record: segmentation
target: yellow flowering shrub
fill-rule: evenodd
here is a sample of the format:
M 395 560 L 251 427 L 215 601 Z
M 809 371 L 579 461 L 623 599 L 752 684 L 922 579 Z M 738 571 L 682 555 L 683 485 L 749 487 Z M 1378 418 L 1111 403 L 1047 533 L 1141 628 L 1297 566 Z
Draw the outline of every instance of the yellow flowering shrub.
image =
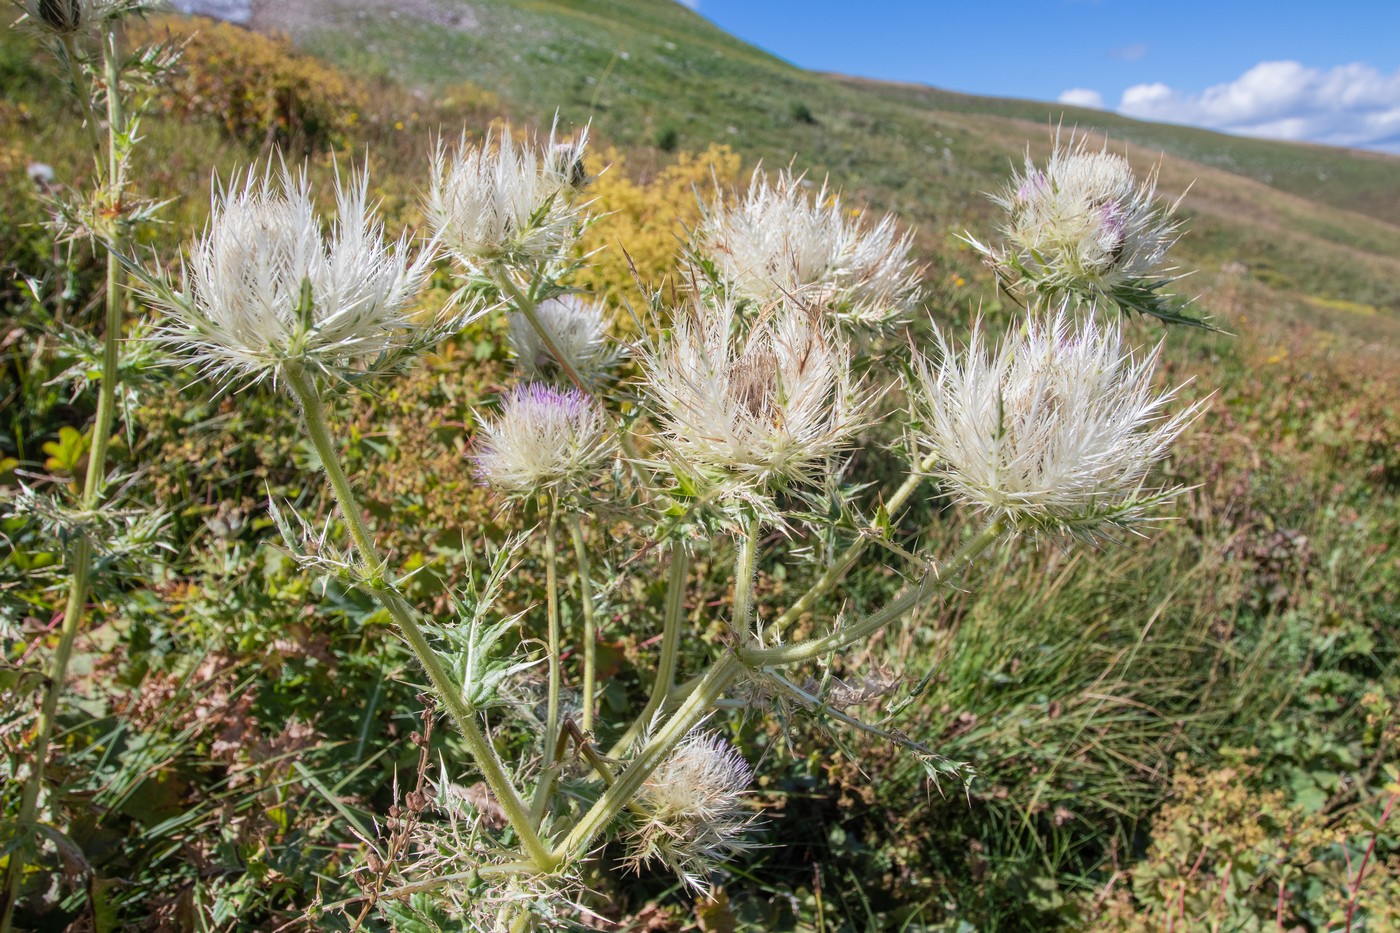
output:
M 700 154 L 681 153 L 676 160 L 649 177 L 634 179 L 628 172 L 625 158 L 614 149 L 605 150 L 588 168 L 596 177 L 591 193 L 596 200 L 591 209 L 598 218 L 590 226 L 583 241 L 584 252 L 595 252 L 589 265 L 577 282 L 612 308 L 630 307 L 640 312 L 647 305 L 637 279 L 650 291 L 669 289 L 681 261 L 687 234 L 699 221 L 701 203 L 711 201 L 717 189 L 732 186 L 740 177 L 741 162 L 738 154 L 725 145 L 712 145 Z M 619 314 L 619 327 L 630 327 L 630 315 Z M 628 262 L 628 256 L 636 271 L 635 278 Z

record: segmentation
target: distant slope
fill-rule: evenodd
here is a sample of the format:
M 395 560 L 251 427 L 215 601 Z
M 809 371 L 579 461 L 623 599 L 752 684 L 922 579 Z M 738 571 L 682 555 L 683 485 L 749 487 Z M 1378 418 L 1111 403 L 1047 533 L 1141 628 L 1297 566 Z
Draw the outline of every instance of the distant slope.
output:
M 1065 127 L 1091 128 L 1128 142 L 1241 175 L 1286 191 L 1393 223 L 1400 223 L 1400 157 L 1379 153 L 1308 144 L 1291 143 L 1232 136 L 1198 128 L 1142 121 L 1108 112 L 1052 103 L 968 95 L 930 87 L 828 74 L 831 79 L 872 94 L 933 110 L 1013 117 L 1037 123 L 1042 126 L 1061 124 Z
M 673 0 L 303 0 L 295 5 L 267 1 L 255 7 L 254 26 L 286 31 L 303 46 L 360 73 L 383 74 L 432 92 L 467 80 L 497 93 L 514 113 L 547 123 L 557 110 L 565 125 L 590 121 L 609 141 L 626 146 L 664 145 L 697 150 L 714 141 L 731 143 L 748 158 L 830 174 L 835 183 L 885 209 L 896 210 L 923 230 L 925 249 L 951 252 L 947 234 L 968 225 L 983 230 L 991 220 L 989 206 L 975 193 L 995 188 L 1031 140 L 1034 151 L 1045 152 L 1052 122 L 1107 131 L 1143 170 L 1162 159 L 1162 190 L 1172 196 L 1192 188 L 1182 204 L 1192 233 L 1183 243 L 1183 260 L 1210 272 L 1239 262 L 1301 314 L 1326 302 L 1352 304 L 1400 320 L 1400 158 L 1344 150 L 1238 138 L 1191 128 L 1146 123 L 1098 111 L 958 94 L 929 88 L 806 72 L 733 37 Z

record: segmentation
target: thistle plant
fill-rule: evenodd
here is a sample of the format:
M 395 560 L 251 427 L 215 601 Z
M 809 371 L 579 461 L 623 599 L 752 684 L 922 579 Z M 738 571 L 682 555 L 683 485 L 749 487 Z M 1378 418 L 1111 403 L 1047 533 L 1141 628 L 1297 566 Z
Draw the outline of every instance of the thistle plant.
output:
M 1155 317 L 1165 322 L 1204 325 L 1204 321 L 1186 312 L 1188 302 L 1165 291 L 1181 277 L 1167 262 L 1167 253 L 1180 235 L 1180 222 L 1173 217 L 1177 204 L 1160 204 L 1156 196 L 1156 170 L 1139 182 L 1126 158 L 1103 147 L 1095 150 L 1084 137 L 1058 142 L 1042 169 L 1027 154 L 1023 173 L 1018 173 L 992 200 L 1006 212 L 1002 246 L 990 246 L 967 234 L 966 241 L 986 257 L 1002 284 L 1017 296 L 1056 304 L 1069 300 L 1088 305 L 1109 305 L 1124 311 Z
M 571 141 L 557 142 L 553 130 L 545 143 L 530 139 L 518 143 L 507 126 L 477 145 L 469 144 L 465 132 L 454 149 L 440 139 L 435 148 L 424 211 L 429 223 L 464 277 L 464 287 L 494 291 L 534 330 L 534 341 L 546 348 L 554 363 L 578 387 L 585 388 L 585 376 L 573 367 L 580 350 L 579 337 L 588 335 L 587 323 L 566 325 L 557 306 L 551 306 L 549 323 L 541 318 L 540 304 L 568 292 L 560 281 L 568 275 L 586 216 L 584 194 L 589 179 L 583 167 L 587 130 Z M 601 358 L 585 353 L 580 363 L 600 364 Z M 525 366 L 541 367 L 538 351 Z M 517 337 L 517 350 L 525 348 Z
M 686 737 L 643 785 L 637 797 L 640 820 L 628 832 L 630 847 L 629 860 L 637 866 L 656 859 L 669 865 L 687 886 L 704 891 L 715 868 L 753 846 L 751 831 L 756 815 L 743 804 L 753 776 L 741 753 L 719 735 L 697 731 Z
M 23 784 L 13 838 L 2 840 L 9 854 L 0 899 L 0 933 L 8 933 L 40 820 L 40 803 L 51 742 L 75 642 L 87 615 L 98 556 L 127 546 L 98 536 L 114 526 L 149 525 L 151 521 L 111 515 L 109 454 L 120 406 L 120 348 L 127 317 L 128 290 L 120 256 L 135 229 L 153 217 L 157 208 L 129 191 L 129 165 L 137 140 L 145 89 L 174 63 L 174 53 L 161 46 L 130 54 L 121 48 L 121 20 L 144 12 L 152 5 L 138 0 L 26 0 L 16 5 L 25 13 L 21 21 L 48 47 L 77 100 L 96 169 L 90 191 L 67 194 L 45 184 L 53 208 L 51 228 L 56 240 L 89 241 L 106 253 L 106 277 L 96 383 L 97 393 L 86 474 L 77 496 L 37 503 L 37 514 L 66 516 L 58 522 L 67 530 L 63 547 L 68 579 L 62 622 L 45 674 L 45 685 L 28 752 L 29 772 Z M 59 333 L 58 338 L 78 345 L 88 342 L 88 335 Z
M 582 142 L 520 141 L 504 130 L 479 145 L 437 146 L 426 198 L 427 242 L 386 236 L 363 172 L 335 185 L 336 219 L 322 221 L 304 172 L 272 167 L 246 172 L 215 193 L 212 218 L 176 276 L 138 272 L 146 294 L 164 322 L 161 340 L 214 387 L 278 391 L 319 457 L 342 520 L 307 545 L 280 504 L 272 507 L 289 546 L 307 573 L 332 574 L 381 603 L 471 757 L 443 772 L 478 771 L 488 791 L 470 805 L 441 781 L 445 824 L 427 830 L 418 872 L 375 863 L 369 901 L 391 915 L 405 898 L 442 888 L 442 902 L 482 929 L 528 929 L 556 891 L 574 890 L 583 865 L 610 834 L 624 840 L 633 867 L 662 863 L 699 890 L 754 844 L 748 754 L 721 737 L 721 705 L 793 705 L 833 712 L 791 669 L 832 662 L 963 585 L 988 548 L 1041 537 L 1095 540 L 1154 519 L 1174 493 L 1153 472 L 1199 409 L 1173 410 L 1177 394 L 1153 383 L 1159 350 L 1135 350 L 1117 326 L 1036 303 L 996 346 L 980 325 L 962 348 L 943 335 L 899 392 L 855 374 L 851 346 L 909 316 L 920 289 L 905 236 L 888 217 L 872 227 L 849 217 L 823 188 L 809 199 L 792 173 L 756 178 L 739 207 L 715 206 L 697 247 L 719 277 L 672 303 L 654 295 L 655 316 L 634 349 L 635 370 L 619 373 L 602 312 L 577 295 L 578 231 L 588 222 Z M 501 513 L 523 528 L 492 556 L 488 586 L 455 592 L 430 611 L 409 597 L 408 572 L 379 547 L 327 415 L 326 396 L 387 378 L 470 322 L 503 313 L 521 381 L 480 402 L 471 450 L 478 478 L 511 507 Z M 612 619 L 637 644 L 659 643 L 646 700 L 621 718 L 598 709 L 596 652 L 606 601 L 634 576 L 665 569 L 660 609 Z M 683 672 L 693 554 L 732 565 L 724 637 Z M 898 420 L 912 439 L 904 482 L 884 497 L 845 481 L 849 455 L 875 419 Z M 891 539 L 901 511 L 935 482 L 975 518 L 974 529 L 911 548 Z M 849 619 L 828 609 L 848 573 L 878 545 L 906 582 L 866 613 Z M 1159 261 L 1167 233 L 1124 215 L 1133 253 L 1116 271 L 1104 267 L 1083 300 L 1094 304 Z M 760 567 L 788 559 L 817 561 L 795 598 L 773 606 L 756 584 Z M 838 720 L 910 747 L 935 777 L 968 778 L 970 767 L 844 712 Z M 544 599 L 508 607 L 504 581 L 532 551 L 544 559 Z M 450 310 L 424 310 L 419 292 L 440 255 L 460 287 Z M 548 674 L 543 716 L 529 679 L 537 667 Z M 572 566 L 558 544 L 565 526 L 574 544 Z M 567 695 L 575 684 L 580 698 L 576 723 Z M 420 791 L 413 813 L 429 811 Z
M 678 310 L 668 335 L 658 338 L 643 356 L 646 391 L 658 408 L 665 446 L 678 469 L 718 486 L 721 495 L 762 505 L 777 488 L 818 483 L 839 453 L 848 448 L 861 425 L 863 399 L 851 373 L 850 356 L 842 342 L 801 305 L 783 300 L 769 316 L 744 329 L 731 301 L 698 299 Z
M 406 237 L 389 244 L 368 203 L 368 175 L 363 172 L 346 184 L 336 179 L 336 216 L 327 237 L 315 208 L 306 174 L 268 165 L 263 172 L 251 171 L 215 194 L 208 230 L 190 252 L 182 290 L 168 280 L 146 279 L 152 301 L 168 315 L 163 339 L 180 347 L 209 380 L 245 384 L 286 376 L 289 370 L 306 371 L 333 381 L 355 378 L 365 371 L 375 372 L 426 346 L 431 346 L 459 321 L 425 321 L 410 314 L 410 303 L 423 285 L 435 253 L 432 244 L 413 255 Z
M 565 496 L 585 488 L 599 476 L 604 462 L 611 452 L 612 443 L 602 411 L 592 399 L 576 389 L 560 389 L 537 383 L 519 386 L 506 396 L 498 418 L 484 425 L 477 461 L 480 477 L 509 497 Z

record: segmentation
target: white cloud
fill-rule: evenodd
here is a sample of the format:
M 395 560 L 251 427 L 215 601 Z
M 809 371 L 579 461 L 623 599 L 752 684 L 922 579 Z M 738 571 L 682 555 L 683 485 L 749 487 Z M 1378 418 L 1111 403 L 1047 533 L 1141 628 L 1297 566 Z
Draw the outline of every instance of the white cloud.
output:
M 1124 91 L 1117 109 L 1126 115 L 1152 120 L 1192 124 L 1244 135 L 1317 142 L 1400 152 L 1400 69 L 1388 76 L 1366 64 L 1357 63 L 1321 69 L 1307 67 L 1295 61 L 1266 61 L 1255 65 L 1234 81 L 1215 85 L 1197 94 L 1185 94 L 1161 82 L 1135 85 Z
M 1150 49 L 1146 42 L 1139 42 L 1110 50 L 1111 57 L 1124 62 L 1136 62 L 1144 58 Z
M 1095 90 L 1084 88 L 1072 88 L 1062 92 L 1058 98 L 1058 102 L 1075 106 L 1096 109 L 1103 109 L 1104 103 L 1102 94 Z

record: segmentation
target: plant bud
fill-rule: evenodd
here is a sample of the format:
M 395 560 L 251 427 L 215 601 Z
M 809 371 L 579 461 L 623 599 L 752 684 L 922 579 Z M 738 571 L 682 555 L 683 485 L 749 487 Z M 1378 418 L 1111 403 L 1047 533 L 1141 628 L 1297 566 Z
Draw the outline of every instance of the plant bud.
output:
M 84 19 L 84 0 L 38 0 L 28 4 L 30 14 L 56 34 L 67 35 L 77 32 L 82 26 Z

